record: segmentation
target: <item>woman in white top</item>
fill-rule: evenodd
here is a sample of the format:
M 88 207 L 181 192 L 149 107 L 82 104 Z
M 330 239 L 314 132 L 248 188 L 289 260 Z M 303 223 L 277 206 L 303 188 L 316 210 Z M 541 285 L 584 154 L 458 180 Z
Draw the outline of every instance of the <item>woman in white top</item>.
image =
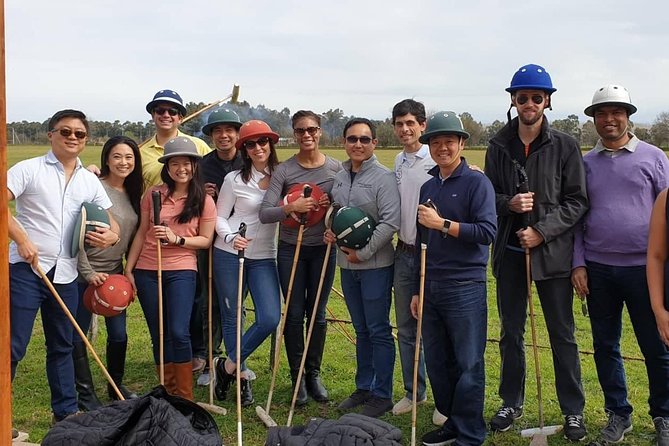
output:
M 227 175 L 221 188 L 217 204 L 217 220 L 216 229 L 218 236 L 214 245 L 214 279 L 222 315 L 223 339 L 229 358 L 216 358 L 216 397 L 224 400 L 236 369 L 236 324 L 239 264 L 238 251 L 245 250 L 244 275 L 243 279 L 244 295 L 249 289 L 255 308 L 255 321 L 242 336 L 240 364 L 274 331 L 279 322 L 281 310 L 278 273 L 276 264 L 278 223 L 262 224 L 259 219 L 258 213 L 274 169 L 279 163 L 274 145 L 279 137 L 264 121 L 254 120 L 247 122 L 241 127 L 237 147 L 244 163 L 243 168 Z M 242 370 L 241 381 L 242 405 L 247 406 L 253 403 L 250 383 Z M 243 222 L 246 226 L 246 236 L 242 237 L 238 230 Z

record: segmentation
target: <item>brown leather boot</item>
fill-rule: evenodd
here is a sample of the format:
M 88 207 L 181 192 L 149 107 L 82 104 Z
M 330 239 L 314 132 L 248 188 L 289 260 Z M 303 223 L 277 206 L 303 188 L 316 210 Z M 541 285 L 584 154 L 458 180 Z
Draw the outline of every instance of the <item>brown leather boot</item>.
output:
M 193 401 L 193 385 L 192 362 L 189 362 L 183 363 L 173 363 L 172 365 L 174 372 L 176 383 L 176 389 L 175 394 L 191 401 Z
M 174 367 L 174 363 L 164 363 L 164 386 L 169 394 L 175 395 L 177 394 L 176 383 L 176 379 Z M 160 381 L 160 366 L 156 364 L 156 371 Z

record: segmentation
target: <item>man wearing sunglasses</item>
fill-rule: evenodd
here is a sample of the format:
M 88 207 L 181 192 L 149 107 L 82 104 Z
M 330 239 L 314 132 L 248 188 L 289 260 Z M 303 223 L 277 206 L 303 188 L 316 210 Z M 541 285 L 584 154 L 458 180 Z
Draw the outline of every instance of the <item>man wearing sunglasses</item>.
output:
M 607 85 L 595 91 L 591 105 L 584 110 L 585 115 L 592 117 L 600 138 L 592 150 L 584 156 L 590 209 L 575 232 L 572 282 L 577 293 L 583 298 L 587 297 L 587 305 L 593 337 L 594 357 L 600 384 L 604 395 L 604 406 L 609 421 L 600 434 L 604 443 L 617 443 L 624 440 L 625 434 L 632 430 L 632 407 L 628 399 L 625 371 L 620 349 L 623 306 L 627 306 L 638 344 L 644 356 L 649 385 L 649 411 L 656 429 L 658 446 L 669 446 L 669 352 L 660 338 L 651 304 L 646 276 L 646 261 L 649 227 L 653 206 L 660 192 L 669 186 L 669 161 L 661 149 L 638 139 L 630 130 L 629 116 L 638 110 L 631 102 L 627 89 L 619 85 Z
M 553 354 L 556 390 L 562 413 L 565 417 L 564 434 L 567 439 L 577 441 L 584 439 L 586 432 L 583 416 L 584 396 L 572 308 L 573 296 L 570 280 L 574 227 L 588 209 L 583 162 L 578 143 L 570 136 L 551 128 L 543 112 L 551 106 L 551 96 L 555 91 L 550 76 L 543 67 L 529 63 L 515 73 L 507 90 L 511 96 L 511 107 L 516 107 L 518 116 L 508 122 L 490 141 L 486 156 L 485 171 L 495 187 L 498 230 L 493 247 L 493 273 L 497 280 L 497 298 L 501 329 L 500 343 L 501 365 L 499 392 L 503 404 L 489 423 L 492 431 L 506 431 L 523 413 L 526 368 L 524 338 L 528 294 L 525 261 L 527 252 L 531 261 L 531 277 L 535 282 L 543 310 Z
M 150 113 L 156 127 L 156 134 L 140 147 L 145 188 L 162 183 L 160 175 L 163 165 L 157 160 L 164 155 L 163 147 L 166 142 L 179 136 L 185 136 L 193 140 L 200 155 L 205 155 L 212 150 L 205 142 L 198 138 L 183 133 L 177 129 L 187 112 L 180 95 L 175 90 L 159 90 L 146 106 L 146 111 Z
M 50 119 L 48 137 L 52 149 L 45 155 L 19 162 L 7 172 L 7 200 L 16 200 L 16 218 L 9 217 L 9 235 L 12 241 L 9 255 L 11 318 L 11 374 L 14 379 L 18 363 L 25 355 L 37 314 L 40 310 L 47 348 L 46 371 L 51 393 L 51 404 L 54 420 L 58 421 L 78 412 L 72 349 L 73 326 L 37 271 L 38 266 L 45 273 L 72 314 L 76 314 L 79 299 L 77 281 L 77 257 L 71 257 L 71 247 L 76 220 L 80 218 L 82 204 L 87 201 L 108 210 L 112 204 L 100 182 L 94 174 L 83 168 L 78 156 L 84 149 L 90 127 L 83 112 L 75 110 L 60 110 Z M 94 234 L 87 232 L 86 241 L 89 245 L 101 248 L 109 247 L 119 239 L 119 227 L 110 215 L 111 229 Z

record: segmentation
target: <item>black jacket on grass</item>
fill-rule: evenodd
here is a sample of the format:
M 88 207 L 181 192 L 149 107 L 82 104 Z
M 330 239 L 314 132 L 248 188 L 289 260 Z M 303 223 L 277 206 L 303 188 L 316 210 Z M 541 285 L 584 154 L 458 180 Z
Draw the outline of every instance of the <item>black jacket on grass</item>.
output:
M 284 427 L 274 427 L 270 428 L 265 446 L 401 446 L 402 434 L 399 429 L 384 421 L 358 414 L 347 414 L 336 420 L 312 418 L 306 426 Z
M 169 395 L 162 386 L 158 386 L 149 393 L 136 399 L 114 402 L 93 411 L 72 416 L 56 424 L 48 433 L 42 442 L 42 446 L 66 446 L 75 445 L 79 446 L 134 445 L 187 446 L 191 445 L 222 446 L 222 441 L 216 424 L 212 416 L 197 404 L 180 397 Z

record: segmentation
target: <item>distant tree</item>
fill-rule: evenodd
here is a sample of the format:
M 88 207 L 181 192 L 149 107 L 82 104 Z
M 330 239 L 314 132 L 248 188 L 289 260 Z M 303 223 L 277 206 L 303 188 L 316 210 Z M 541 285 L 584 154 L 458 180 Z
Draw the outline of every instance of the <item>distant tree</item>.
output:
M 581 132 L 581 137 L 580 142 L 582 147 L 593 147 L 599 139 L 599 135 L 597 133 L 594 123 L 589 119 L 583 126 Z
M 341 137 L 346 120 L 343 111 L 338 108 L 334 109 L 331 109 L 321 114 L 323 118 L 321 125 L 323 131 L 323 135 L 326 137 L 324 142 L 331 145 L 335 144 Z
M 660 147 L 667 147 L 669 144 L 669 112 L 661 112 L 656 118 L 650 130 L 652 143 Z
M 504 127 L 505 123 L 499 120 L 495 120 L 492 124 L 488 125 L 485 129 L 484 143 L 487 143 L 491 139 Z
M 469 112 L 462 112 L 459 116 L 463 124 L 464 129 L 471 135 L 468 141 L 468 146 L 476 146 L 481 144 L 484 138 L 485 134 L 485 130 L 481 122 L 477 122 Z
M 389 117 L 384 121 L 376 121 L 377 128 L 376 133 L 377 133 L 378 145 L 380 147 L 389 147 L 396 146 L 399 144 L 395 136 L 393 126 Z
M 649 141 L 651 140 L 651 132 L 649 128 L 641 127 L 639 127 L 634 130 L 634 133 L 640 140 Z
M 574 137 L 578 141 L 580 141 L 581 133 L 581 128 L 578 116 L 571 113 L 566 119 L 561 119 L 552 121 L 551 126 L 556 129 L 566 133 Z

